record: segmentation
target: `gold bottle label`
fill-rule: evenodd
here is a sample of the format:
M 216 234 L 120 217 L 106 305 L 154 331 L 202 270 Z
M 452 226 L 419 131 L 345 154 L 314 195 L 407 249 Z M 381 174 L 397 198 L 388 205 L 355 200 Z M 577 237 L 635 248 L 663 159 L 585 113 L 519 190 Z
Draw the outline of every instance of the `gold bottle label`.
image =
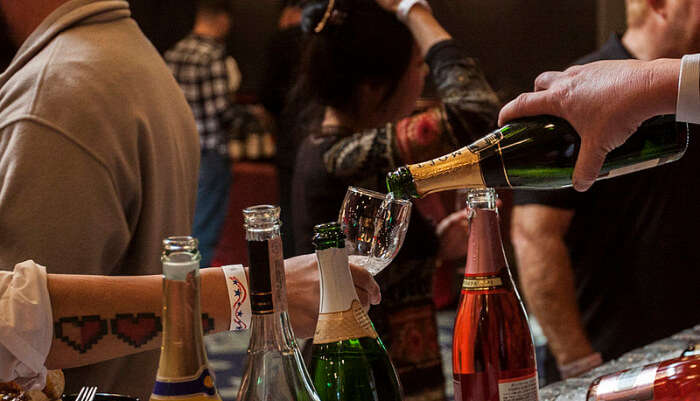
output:
M 503 286 L 503 282 L 500 277 L 488 276 L 466 276 L 463 281 L 462 290 L 489 290 L 496 289 Z
M 377 338 L 377 335 L 367 314 L 362 307 L 358 300 L 353 300 L 351 307 L 345 311 L 319 314 L 319 316 L 313 340 L 313 344 L 321 344 L 332 343 L 345 340 L 367 337 L 372 338 Z
M 429 161 L 411 165 L 408 166 L 416 186 L 416 190 L 421 197 L 434 192 L 462 188 L 473 188 L 486 187 L 479 163 L 479 156 L 477 152 L 472 152 L 469 148 L 465 147 L 449 154 Z

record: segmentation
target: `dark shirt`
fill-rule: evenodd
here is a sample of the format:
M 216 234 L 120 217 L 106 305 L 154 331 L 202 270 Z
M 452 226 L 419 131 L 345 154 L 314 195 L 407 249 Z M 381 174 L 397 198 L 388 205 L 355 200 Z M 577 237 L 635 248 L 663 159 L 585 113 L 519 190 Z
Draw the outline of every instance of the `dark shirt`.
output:
M 356 133 L 341 129 L 334 132 L 317 133 L 304 139 L 297 155 L 294 172 L 292 206 L 297 254 L 311 252 L 311 235 L 314 224 L 337 220 L 339 210 L 348 186 L 352 185 L 385 193 L 385 174 L 406 162 L 406 153 L 425 160 L 444 153 L 483 134 L 494 124 L 498 108 L 498 100 L 474 61 L 463 56 L 452 40 L 435 44 L 426 57 L 443 104 L 393 124 Z M 376 277 L 382 289 L 382 304 L 372 308 L 370 315 L 376 329 L 387 346 L 402 381 L 406 397 L 443 400 L 444 383 L 431 290 L 431 285 L 437 241 L 433 226 L 421 214 L 418 207 L 414 206 L 408 231 L 401 250 L 392 264 Z
M 669 164 L 616 178 L 597 182 L 587 192 L 579 193 L 571 189 L 552 191 L 514 191 L 514 205 L 542 204 L 575 212 L 565 239 L 570 255 L 575 278 L 576 295 L 585 329 L 594 349 L 600 352 L 605 360 L 617 357 L 625 352 L 670 335 L 700 322 L 700 260 L 696 246 L 700 224 L 700 187 L 697 175 L 700 170 L 700 147 L 696 141 L 699 135 L 691 133 L 688 150 L 680 160 Z M 579 64 L 606 59 L 626 59 L 632 57 L 615 35 L 600 49 L 574 63 Z

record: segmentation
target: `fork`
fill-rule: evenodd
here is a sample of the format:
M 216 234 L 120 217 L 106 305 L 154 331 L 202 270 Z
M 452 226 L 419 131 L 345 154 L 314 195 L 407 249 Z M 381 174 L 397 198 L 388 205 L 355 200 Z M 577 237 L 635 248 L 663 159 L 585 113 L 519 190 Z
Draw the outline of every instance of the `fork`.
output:
M 76 401 L 93 401 L 94 398 L 96 394 L 97 388 L 96 386 L 83 386 L 77 396 L 75 400 Z

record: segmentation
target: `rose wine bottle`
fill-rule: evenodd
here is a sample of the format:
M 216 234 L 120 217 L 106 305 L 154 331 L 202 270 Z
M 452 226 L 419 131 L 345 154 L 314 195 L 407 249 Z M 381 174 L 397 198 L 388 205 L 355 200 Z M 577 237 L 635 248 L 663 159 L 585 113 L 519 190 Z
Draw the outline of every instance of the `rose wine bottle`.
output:
M 453 189 L 493 187 L 535 189 L 554 189 L 572 186 L 572 174 L 580 145 L 580 137 L 566 120 L 552 116 L 537 116 L 512 121 L 473 143 L 452 153 L 424 162 L 401 167 L 387 176 L 388 191 L 393 192 L 397 198 L 419 198 L 431 193 Z M 676 123 L 673 114 L 648 119 L 623 145 L 609 153 L 600 171 L 598 179 L 610 178 L 678 160 L 685 152 L 688 142 L 688 124 Z
M 607 375 L 595 379 L 588 390 L 587 401 L 700 401 L 700 356 L 695 356 L 681 357 Z
M 502 246 L 495 192 L 492 188 L 469 190 L 467 197 L 470 230 L 468 242 L 467 262 L 460 301 L 454 327 L 453 354 L 454 393 L 456 401 L 537 401 L 539 397 L 534 347 L 525 311 L 512 279 Z
M 339 224 L 334 222 L 315 226 L 313 239 L 321 278 L 321 298 L 320 311 L 312 348 L 311 375 L 321 401 L 402 401 L 402 393 L 399 379 L 387 351 L 358 299 L 348 264 L 348 258 L 345 246 L 345 236 Z

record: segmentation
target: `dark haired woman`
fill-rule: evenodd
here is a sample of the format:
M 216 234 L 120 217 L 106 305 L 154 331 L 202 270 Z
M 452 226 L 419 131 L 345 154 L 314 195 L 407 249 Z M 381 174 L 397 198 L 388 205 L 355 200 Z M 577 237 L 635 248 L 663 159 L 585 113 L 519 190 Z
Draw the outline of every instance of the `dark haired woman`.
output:
M 296 249 L 297 253 L 310 251 L 313 224 L 336 219 L 347 187 L 352 185 L 384 192 L 384 179 L 387 172 L 403 164 L 428 159 L 445 153 L 486 133 L 495 123 L 499 105 L 497 98 L 473 60 L 463 56 L 449 35 L 434 18 L 424 0 L 332 0 L 312 3 L 305 8 L 302 26 L 309 35 L 302 61 L 298 95 L 307 102 L 311 110 L 321 108 L 318 120 L 310 119 L 308 113 L 300 114 L 307 134 L 297 154 L 292 200 Z M 403 248 L 391 266 L 376 277 L 382 287 L 383 303 L 371 311 L 372 320 L 388 346 L 401 378 L 407 400 L 444 400 L 444 387 L 434 311 L 431 299 L 431 281 L 436 253 L 440 245 L 434 226 L 420 213 L 425 205 L 417 204 Z M 441 105 L 409 117 L 422 91 L 428 65 L 441 100 Z

